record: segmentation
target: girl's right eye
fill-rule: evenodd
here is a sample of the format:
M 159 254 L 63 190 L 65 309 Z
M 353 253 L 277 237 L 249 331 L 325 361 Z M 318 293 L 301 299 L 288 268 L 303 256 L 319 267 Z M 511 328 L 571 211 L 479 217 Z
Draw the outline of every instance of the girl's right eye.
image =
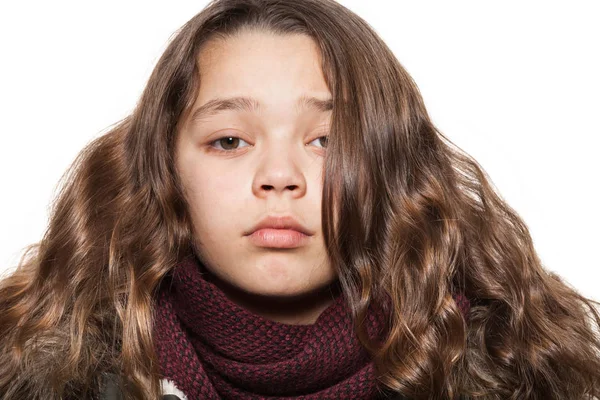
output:
M 223 152 L 230 152 L 237 149 L 237 146 L 240 141 L 247 143 L 241 139 L 237 137 L 230 136 L 226 136 L 215 140 L 209 144 L 216 150 Z M 220 148 L 218 147 L 220 144 Z

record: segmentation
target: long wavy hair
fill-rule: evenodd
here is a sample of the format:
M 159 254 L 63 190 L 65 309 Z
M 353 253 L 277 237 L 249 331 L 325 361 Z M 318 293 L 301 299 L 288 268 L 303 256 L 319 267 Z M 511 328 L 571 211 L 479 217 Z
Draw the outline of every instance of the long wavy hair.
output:
M 500 196 L 482 167 L 432 125 L 417 86 L 386 45 L 365 21 L 333 0 L 215 0 L 176 32 L 152 73 L 134 111 L 84 148 L 63 178 L 43 239 L 27 248 L 15 271 L 0 282 L 0 393 L 3 399 L 57 399 L 86 398 L 99 388 L 101 375 L 109 371 L 123 377 L 126 399 L 159 399 L 159 368 L 153 344 L 153 302 L 161 280 L 193 250 L 191 222 L 181 182 L 174 167 L 174 146 L 180 121 L 188 114 L 201 84 L 197 58 L 203 44 L 212 39 L 224 39 L 250 28 L 281 35 L 304 34 L 314 39 L 322 55 L 322 69 L 334 103 L 324 168 L 322 224 L 326 248 L 351 308 L 358 337 L 371 354 L 381 386 L 412 399 L 590 399 L 600 395 L 600 351 L 598 302 L 585 297 L 541 264 L 526 224 Z M 361 323 L 370 304 L 390 299 L 389 335 L 382 344 L 371 343 Z M 450 294 L 460 291 L 472 302 L 466 321 Z

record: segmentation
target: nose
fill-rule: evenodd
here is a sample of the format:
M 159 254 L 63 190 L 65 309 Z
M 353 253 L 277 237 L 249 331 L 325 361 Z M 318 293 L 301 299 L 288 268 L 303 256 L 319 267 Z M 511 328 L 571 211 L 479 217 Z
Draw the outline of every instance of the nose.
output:
M 269 196 L 273 196 L 280 197 L 286 195 L 290 195 L 294 198 L 302 197 L 306 192 L 306 177 L 298 160 L 299 156 L 292 151 L 292 146 L 288 146 L 286 150 L 283 146 L 275 147 L 270 149 L 265 149 L 265 154 L 261 157 L 253 183 L 253 191 L 255 195 L 260 198 L 265 198 Z

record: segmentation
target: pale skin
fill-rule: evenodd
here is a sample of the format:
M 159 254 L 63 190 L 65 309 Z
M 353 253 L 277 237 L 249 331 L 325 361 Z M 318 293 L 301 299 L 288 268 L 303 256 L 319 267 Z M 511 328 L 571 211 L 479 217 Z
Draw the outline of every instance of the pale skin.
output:
M 276 35 L 265 32 L 252 31 L 221 41 L 210 41 L 199 54 L 198 63 L 201 76 L 199 92 L 191 111 L 180 124 L 176 148 L 176 166 L 182 180 L 190 207 L 198 255 L 210 272 L 206 278 L 220 287 L 231 300 L 251 311 L 273 321 L 290 324 L 313 324 L 339 293 L 336 276 L 326 255 L 321 226 L 321 204 L 325 143 L 332 112 L 296 106 L 300 96 L 331 99 L 331 94 L 322 74 L 318 49 L 312 39 L 303 35 Z M 256 247 L 243 235 L 262 218 L 272 214 L 294 216 L 305 226 L 315 232 L 303 246 L 291 249 Z M 225 110 L 193 119 L 194 112 L 213 98 L 250 97 L 260 103 L 260 110 Z

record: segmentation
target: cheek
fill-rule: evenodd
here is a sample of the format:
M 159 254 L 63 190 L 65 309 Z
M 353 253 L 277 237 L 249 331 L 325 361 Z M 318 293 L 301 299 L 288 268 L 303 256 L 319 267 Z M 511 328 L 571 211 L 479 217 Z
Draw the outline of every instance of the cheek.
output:
M 239 178 L 226 175 L 218 175 L 198 174 L 188 180 L 187 189 L 190 206 L 199 217 L 212 218 L 219 217 L 228 217 L 227 214 L 233 211 L 242 194 L 240 187 L 240 182 L 233 181 Z
M 232 226 L 232 222 L 239 221 L 244 224 L 245 203 L 248 195 L 249 188 L 247 183 L 249 178 L 245 177 L 241 174 L 231 170 L 224 173 L 214 166 L 206 165 L 199 165 L 192 168 L 185 168 L 182 172 L 182 182 L 185 188 L 186 196 L 188 201 L 196 235 L 204 236 L 203 232 L 210 232 L 213 237 L 223 236 L 236 227 Z M 253 216 L 245 215 L 246 219 Z
M 234 192 L 240 188 L 240 174 L 230 168 L 225 169 L 223 166 L 213 162 L 210 157 L 203 157 L 199 151 L 182 151 L 178 160 L 177 166 L 181 175 L 182 183 L 191 206 L 195 208 L 211 208 L 219 204 L 222 199 L 230 197 Z

